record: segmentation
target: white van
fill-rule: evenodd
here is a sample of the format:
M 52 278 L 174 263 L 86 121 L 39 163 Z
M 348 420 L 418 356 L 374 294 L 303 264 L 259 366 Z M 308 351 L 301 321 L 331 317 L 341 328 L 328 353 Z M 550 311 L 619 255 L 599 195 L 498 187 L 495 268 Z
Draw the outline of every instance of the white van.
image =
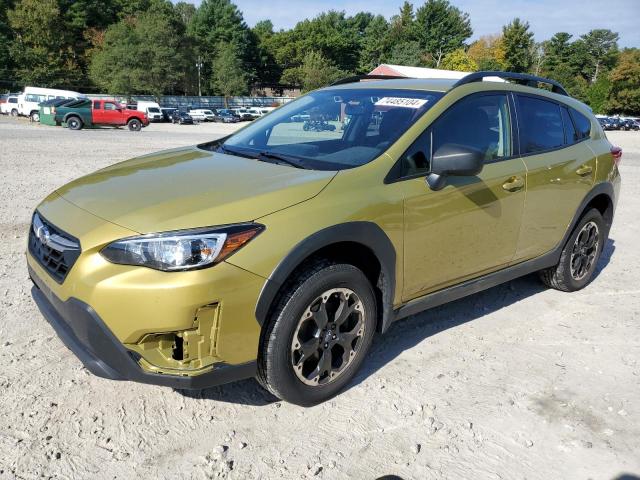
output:
M 193 109 L 187 113 L 195 120 L 205 122 L 210 121 L 214 121 L 215 117 L 215 113 L 209 109 Z
M 58 99 L 73 99 L 84 98 L 85 96 L 77 92 L 64 90 L 35 87 L 25 87 L 24 91 L 18 96 L 18 105 L 17 110 L 19 115 L 28 116 L 34 121 L 39 121 L 39 104 L 47 100 Z
M 161 112 L 160 106 L 157 102 L 147 101 L 138 101 L 136 107 L 137 110 L 145 113 L 150 122 L 159 121 L 163 120 L 162 110 Z

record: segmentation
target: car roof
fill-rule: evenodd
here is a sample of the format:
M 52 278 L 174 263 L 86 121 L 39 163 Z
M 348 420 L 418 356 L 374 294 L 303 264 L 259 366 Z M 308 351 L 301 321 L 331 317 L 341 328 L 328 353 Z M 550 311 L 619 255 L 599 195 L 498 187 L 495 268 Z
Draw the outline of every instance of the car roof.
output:
M 443 92 L 449 91 L 459 79 L 420 79 L 408 78 L 405 79 L 370 80 L 344 84 L 327 87 L 327 89 L 335 90 L 348 89 L 406 89 L 430 91 Z

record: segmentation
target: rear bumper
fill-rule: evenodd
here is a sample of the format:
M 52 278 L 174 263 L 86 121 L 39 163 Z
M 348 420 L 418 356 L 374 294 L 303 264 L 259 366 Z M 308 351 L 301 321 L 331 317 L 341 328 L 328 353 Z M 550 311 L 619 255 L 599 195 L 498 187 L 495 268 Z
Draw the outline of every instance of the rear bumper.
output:
M 29 274 L 34 284 L 32 295 L 41 312 L 54 329 L 63 342 L 81 361 L 88 370 L 97 376 L 113 380 L 126 380 L 171 387 L 177 389 L 202 389 L 256 376 L 256 361 L 238 365 L 218 365 L 211 371 L 199 375 L 185 376 L 154 373 L 145 371 L 139 366 L 137 354 L 125 348 L 107 327 L 91 306 L 73 297 L 62 302 L 38 277 L 29 265 Z

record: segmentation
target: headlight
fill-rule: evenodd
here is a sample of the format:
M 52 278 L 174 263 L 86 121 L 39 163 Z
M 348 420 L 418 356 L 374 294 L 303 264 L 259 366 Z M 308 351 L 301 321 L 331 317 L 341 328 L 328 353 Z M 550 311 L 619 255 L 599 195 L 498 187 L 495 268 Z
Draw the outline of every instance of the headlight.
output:
M 100 253 L 104 258 L 113 263 L 119 264 L 143 266 L 164 271 L 178 271 L 204 268 L 215 265 L 231 255 L 266 228 L 261 224 L 250 223 L 217 228 L 211 228 L 177 231 L 132 237 L 116 241 L 106 246 Z

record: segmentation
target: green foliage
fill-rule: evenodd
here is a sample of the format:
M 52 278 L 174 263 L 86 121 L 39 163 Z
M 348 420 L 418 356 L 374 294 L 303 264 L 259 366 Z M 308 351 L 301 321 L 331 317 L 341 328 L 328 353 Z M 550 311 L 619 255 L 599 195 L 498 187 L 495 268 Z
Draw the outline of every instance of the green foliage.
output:
M 580 66 L 580 70 L 584 78 L 592 82 L 596 81 L 599 75 L 604 70 L 613 67 L 616 61 L 618 52 L 617 42 L 618 38 L 618 34 L 606 29 L 592 30 L 586 34 L 581 36 L 579 40 L 574 43 L 573 61 L 576 66 Z
M 533 37 L 533 33 L 529 31 L 529 23 L 521 21 L 519 18 L 515 18 L 511 23 L 503 27 L 502 35 L 505 58 L 505 69 L 509 71 L 518 72 L 527 72 L 533 64 L 533 55 L 532 55 L 534 44 Z
M 478 71 L 478 64 L 468 56 L 464 49 L 460 48 L 447 54 L 442 61 L 441 68 L 451 70 L 466 72 Z
M 420 45 L 417 41 L 408 41 L 403 43 L 397 44 L 393 47 L 390 54 L 388 63 L 396 65 L 415 66 L 425 66 L 423 51 Z
M 236 95 L 244 95 L 248 93 L 248 85 L 246 73 L 243 64 L 236 46 L 232 44 L 224 44 L 220 46 L 219 51 L 213 61 L 212 67 L 213 73 L 211 81 L 211 86 L 214 93 L 223 95 L 225 98 Z
M 113 94 L 151 93 L 155 95 L 175 91 L 184 80 L 186 66 L 185 58 L 182 54 L 183 44 L 182 25 L 177 18 L 168 17 L 163 12 L 151 10 L 134 18 L 124 19 L 109 27 L 105 33 L 103 45 L 93 56 L 90 67 L 91 78 L 97 85 Z
M 84 91 L 106 90 L 115 93 L 198 93 L 198 63 L 201 67 L 203 93 L 249 92 L 251 86 L 299 86 L 308 90 L 324 85 L 339 77 L 355 73 L 367 73 L 382 63 L 435 67 L 457 70 L 506 70 L 535 73 L 559 80 L 573 96 L 586 102 L 596 110 L 635 111 L 636 93 L 634 74 L 637 62 L 636 54 L 617 50 L 618 34 L 607 29 L 595 29 L 575 39 L 568 33 L 560 31 L 544 42 L 536 44 L 527 22 L 517 18 L 504 27 L 501 34 L 485 36 L 466 46 L 472 32 L 469 15 L 452 5 L 450 0 L 425 0 L 415 5 L 406 0 L 391 19 L 367 12 L 359 12 L 351 16 L 339 11 L 329 11 L 299 22 L 291 29 L 275 31 L 271 20 L 263 20 L 250 29 L 233 0 L 172 1 L 168 0 L 0 0 L 0 87 L 15 90 L 26 84 L 69 88 Z
M 65 31 L 61 13 L 56 0 L 21 0 L 7 14 L 10 25 L 15 34 L 15 40 L 9 47 L 9 52 L 16 67 L 15 73 L 19 81 L 25 84 L 45 86 L 72 85 L 77 85 L 78 66 L 74 58 L 73 52 L 65 43 L 67 32 Z
M 300 72 L 302 82 L 303 91 L 308 91 L 323 87 L 328 85 L 346 75 L 328 59 L 318 52 L 312 51 L 305 56 Z
M 362 32 L 362 36 L 358 71 L 364 73 L 372 70 L 380 64 L 384 62 L 388 54 L 388 46 L 387 37 L 390 31 L 390 25 L 383 16 L 379 15 L 372 18 Z
M 624 113 L 630 115 L 640 115 L 640 49 L 627 49 L 622 52 L 617 66 L 612 70 L 609 77 L 610 83 L 610 91 L 609 100 L 607 105 L 609 112 Z
M 473 32 L 468 14 L 451 5 L 448 0 L 427 0 L 425 4 L 416 11 L 415 27 L 416 39 L 429 58 L 431 66 L 439 67 L 442 60 L 447 54 L 463 47 L 466 40 L 471 37 Z

